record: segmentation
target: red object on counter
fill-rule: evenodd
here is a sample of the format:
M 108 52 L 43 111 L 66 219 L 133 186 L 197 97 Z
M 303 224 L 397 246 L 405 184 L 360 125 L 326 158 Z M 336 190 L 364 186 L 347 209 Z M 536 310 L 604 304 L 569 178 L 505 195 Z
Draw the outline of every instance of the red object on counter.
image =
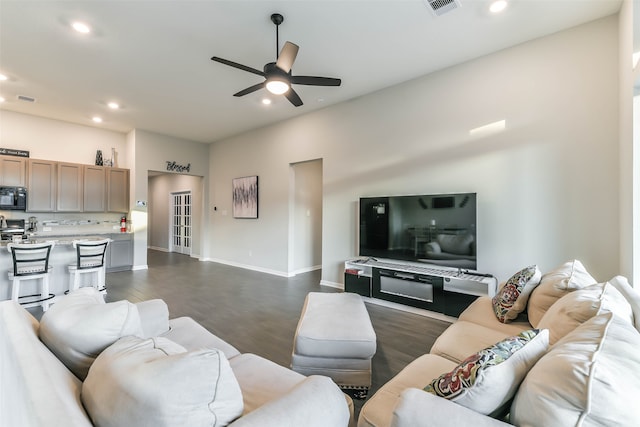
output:
M 120 221 L 120 231 L 124 233 L 125 231 L 126 233 L 126 218 L 127 217 L 123 216 Z

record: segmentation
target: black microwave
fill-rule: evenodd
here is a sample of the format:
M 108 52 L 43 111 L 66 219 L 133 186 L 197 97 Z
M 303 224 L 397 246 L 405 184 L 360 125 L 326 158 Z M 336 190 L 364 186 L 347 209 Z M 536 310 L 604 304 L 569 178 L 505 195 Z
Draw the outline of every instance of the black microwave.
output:
M 26 188 L 22 187 L 5 187 L 0 187 L 0 210 L 26 210 L 26 203 L 27 193 Z

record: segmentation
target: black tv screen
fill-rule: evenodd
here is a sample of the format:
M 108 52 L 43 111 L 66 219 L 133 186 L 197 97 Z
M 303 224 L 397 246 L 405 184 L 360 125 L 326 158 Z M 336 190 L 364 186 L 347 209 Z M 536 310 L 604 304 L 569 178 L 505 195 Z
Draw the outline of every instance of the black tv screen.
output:
M 476 241 L 476 193 L 458 193 L 452 194 L 397 196 L 373 197 L 360 198 L 359 255 L 368 257 L 421 262 L 438 265 L 475 270 L 477 266 Z

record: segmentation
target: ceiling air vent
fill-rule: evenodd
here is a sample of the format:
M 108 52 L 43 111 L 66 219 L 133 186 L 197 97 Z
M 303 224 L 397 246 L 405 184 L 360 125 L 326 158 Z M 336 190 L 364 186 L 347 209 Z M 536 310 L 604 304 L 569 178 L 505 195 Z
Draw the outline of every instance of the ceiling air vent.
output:
M 35 98 L 23 95 L 18 95 L 17 98 L 18 100 L 32 103 L 36 101 L 36 99 Z
M 439 16 L 461 7 L 459 1 L 455 0 L 424 0 L 427 5 L 429 9 L 434 15 Z

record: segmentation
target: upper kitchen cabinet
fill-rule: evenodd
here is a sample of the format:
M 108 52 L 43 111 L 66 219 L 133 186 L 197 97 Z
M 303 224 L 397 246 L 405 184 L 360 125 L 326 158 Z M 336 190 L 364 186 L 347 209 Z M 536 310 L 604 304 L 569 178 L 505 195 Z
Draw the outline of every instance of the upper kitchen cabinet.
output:
M 57 162 L 57 188 L 56 211 L 61 212 L 81 212 L 83 209 L 83 165 L 77 164 Z
M 26 159 L 24 158 L 8 156 L 0 156 L 0 185 L 5 186 L 26 187 Z
M 100 166 L 84 165 L 84 194 L 83 198 L 84 202 L 84 212 L 106 212 L 106 194 L 107 190 L 106 185 L 106 171 L 105 167 Z
M 129 169 L 111 168 L 106 168 L 107 182 L 107 211 L 110 212 L 127 213 L 129 210 Z
M 27 211 L 34 212 L 51 212 L 55 211 L 56 205 L 56 189 L 57 183 L 56 176 L 57 162 L 43 160 L 29 159 L 27 163 L 27 184 L 28 188 L 27 195 Z

